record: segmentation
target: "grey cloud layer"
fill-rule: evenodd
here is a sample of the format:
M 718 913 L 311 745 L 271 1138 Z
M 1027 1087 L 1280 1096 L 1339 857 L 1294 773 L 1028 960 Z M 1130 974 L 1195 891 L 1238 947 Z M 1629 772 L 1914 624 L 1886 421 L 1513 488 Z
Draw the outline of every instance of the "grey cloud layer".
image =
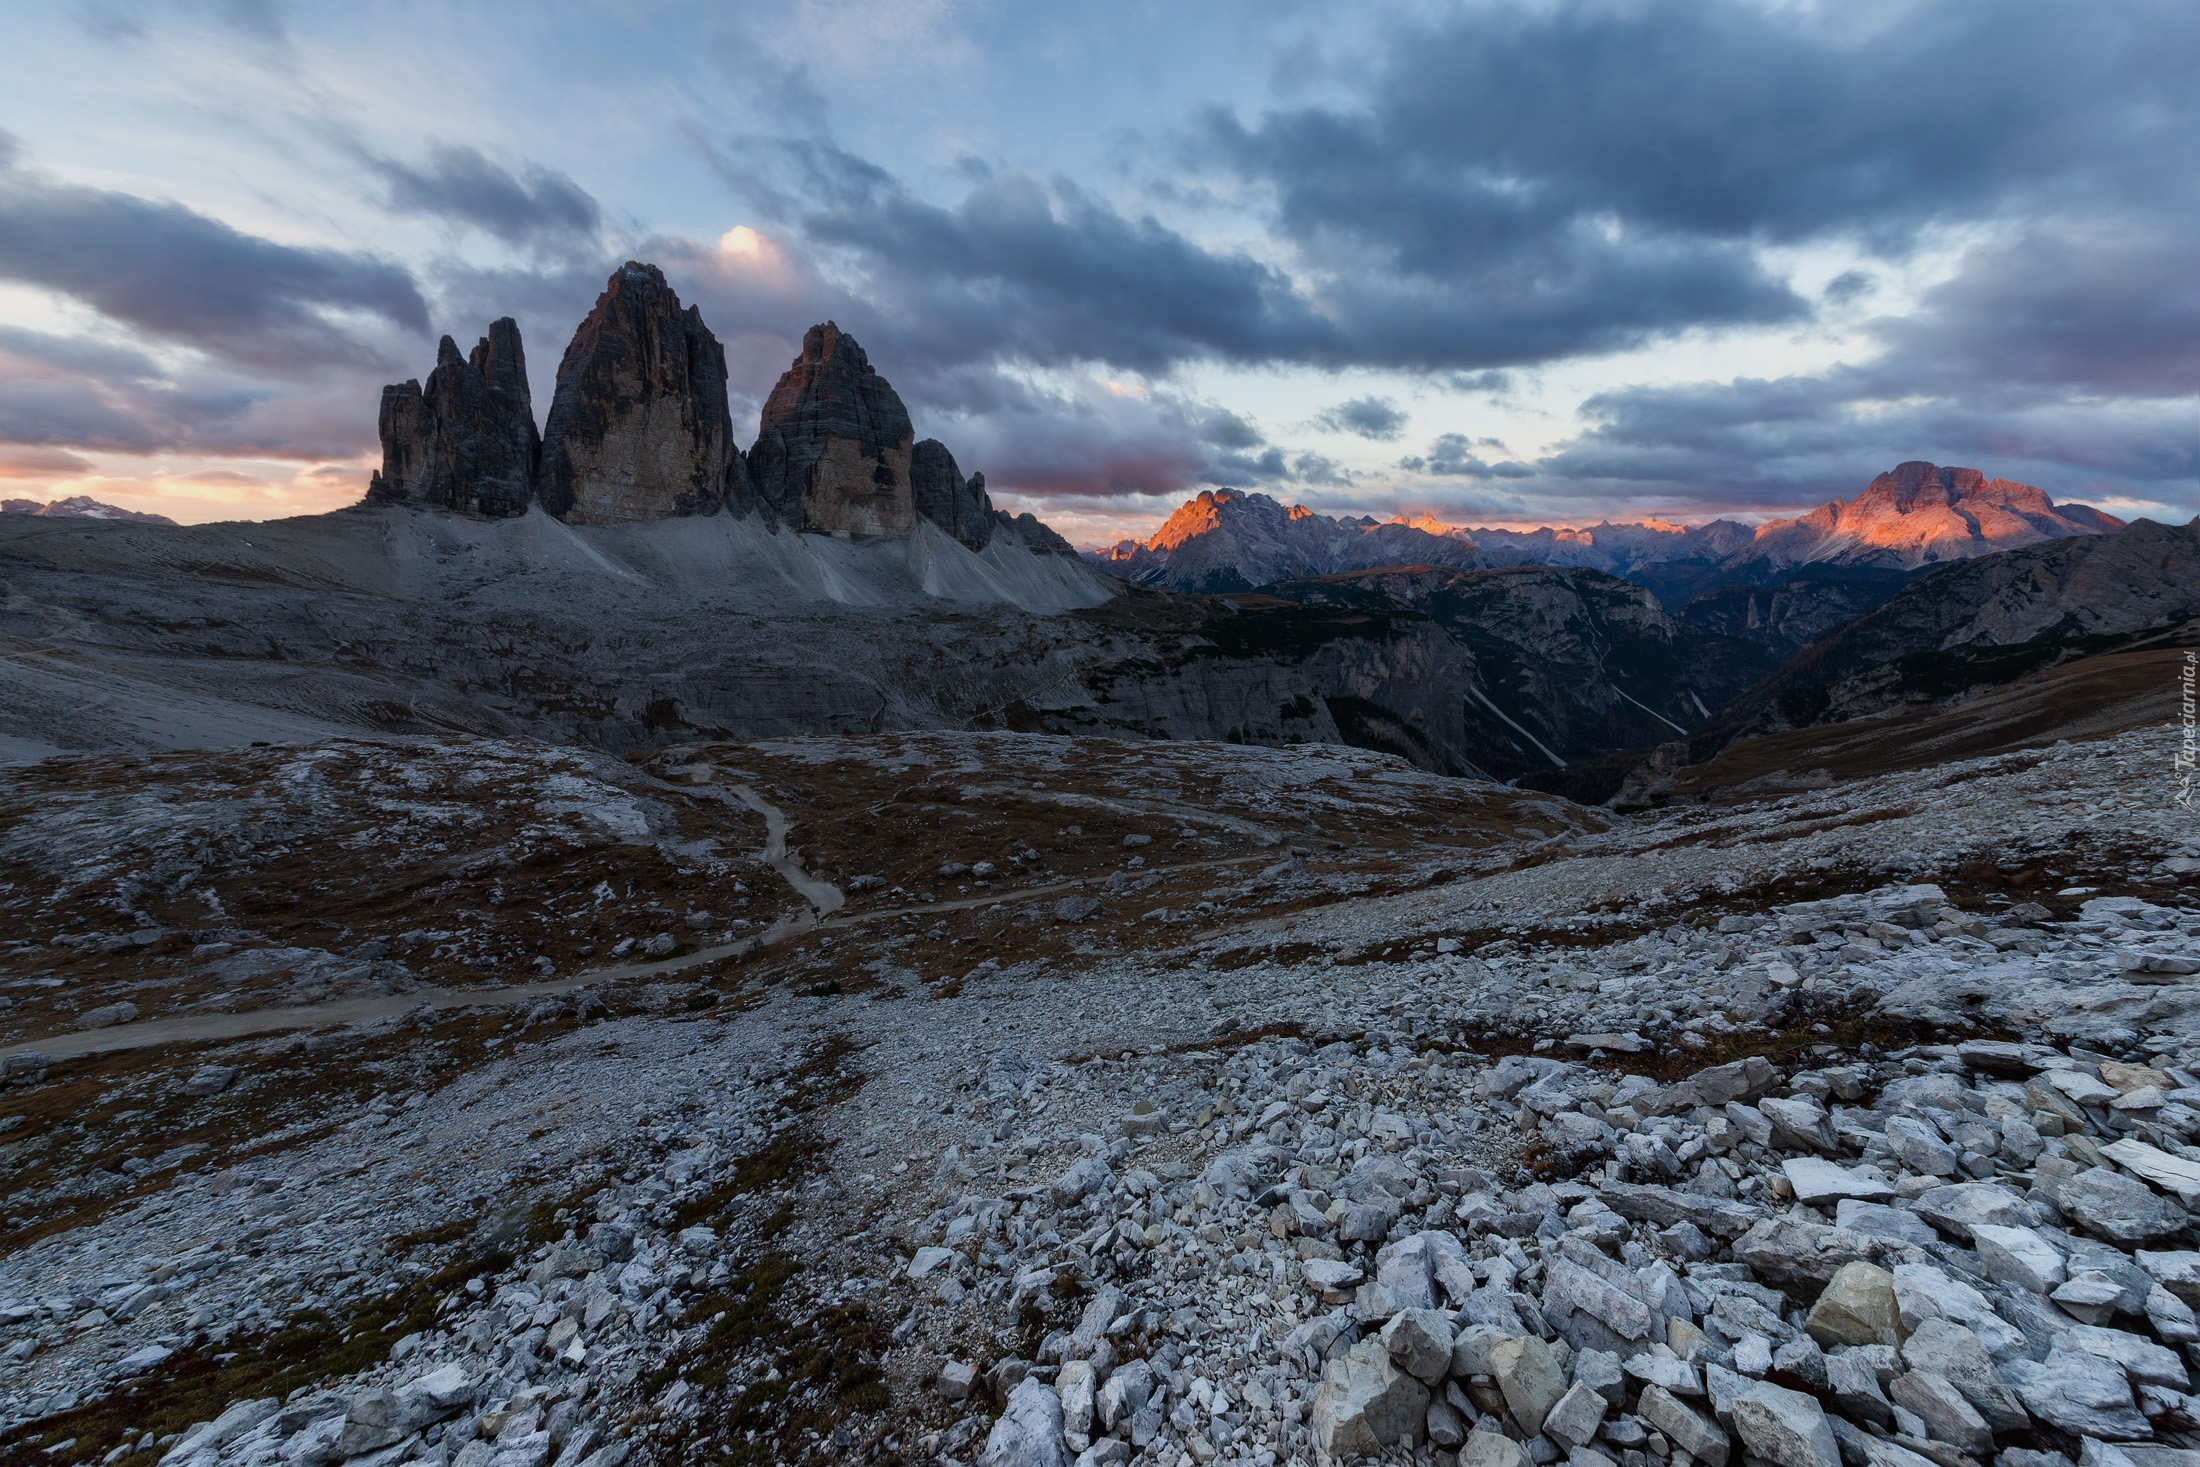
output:
M 521 263 L 494 269 L 439 260 L 422 273 L 445 318 L 468 330 L 509 311 L 546 364 L 624 252 L 658 259 L 727 345 L 741 413 L 783 367 L 804 324 L 831 316 L 862 339 L 921 419 L 998 484 L 1044 495 L 1171 495 L 1199 483 L 1345 485 L 1351 476 L 1249 419 L 1192 399 L 1171 375 L 1192 364 L 1411 372 L 1457 392 L 1505 394 L 1518 371 L 1703 332 L 1871 310 L 1883 275 L 1926 245 L 1968 239 L 1953 274 L 1908 314 L 1868 322 L 1858 359 L 1781 379 L 1609 390 L 1585 404 L 1577 438 L 1533 465 L 1427 421 L 1400 466 L 1421 484 L 1525 494 L 1642 493 L 1677 504 L 1789 503 L 1840 492 L 1902 457 L 1976 462 L 2067 490 L 2098 481 L 2196 495 L 2188 397 L 2200 389 L 2200 173 L 2188 141 L 2200 132 L 2200 10 L 2181 0 L 2077 8 L 2047 0 L 1934 0 L 1814 9 L 1725 0 L 1561 0 L 1453 9 L 1378 33 L 1356 72 L 1319 77 L 1321 101 L 1195 114 L 1142 140 L 1153 213 L 1076 180 L 970 165 L 952 201 L 934 200 L 832 137 L 833 93 L 737 49 L 796 136 L 727 138 L 690 125 L 683 139 L 787 249 L 777 271 L 738 270 L 708 246 L 674 238 L 616 242 L 594 197 L 564 173 L 446 144 L 398 161 L 357 150 L 385 207 L 501 240 Z M 0 135 L 0 274 L 80 299 L 124 326 L 272 382 L 306 367 L 367 375 L 388 370 L 387 338 L 425 339 L 430 307 L 407 269 L 367 253 L 279 246 L 177 205 L 56 182 L 27 167 Z M 164 441 L 191 423 L 268 422 L 266 405 L 231 409 L 234 381 L 197 408 L 165 377 L 100 376 L 45 345 L 0 387 L 0 435 L 52 445 Z M 1389 398 L 1341 401 L 1314 421 L 1376 443 L 1403 442 L 1407 418 Z M 1783 245 L 1860 251 L 1864 265 L 1805 295 L 1785 279 Z M 1266 232 L 1255 249 L 1202 241 L 1200 217 Z M 1146 397 L 1099 394 L 1099 377 L 1143 373 Z M 398 374 L 417 374 L 427 355 L 407 343 Z
M 1374 441 L 1393 441 L 1401 436 L 1408 417 L 1386 398 L 1362 397 L 1341 403 L 1316 416 L 1316 424 L 1331 431 L 1348 433 Z
M 53 181 L 23 164 L 13 138 L 0 138 L 0 276 L 76 297 L 116 321 L 240 365 L 262 368 L 314 367 L 375 357 L 353 332 L 331 320 L 329 312 L 358 312 L 418 333 L 427 331 L 428 306 L 409 272 L 397 263 L 355 252 L 283 245 L 242 232 L 182 205 Z
M 468 146 L 437 145 L 430 150 L 426 166 L 414 166 L 392 159 L 369 157 L 366 163 L 386 183 L 391 211 L 436 218 L 481 229 L 508 244 L 562 247 L 586 243 L 598 233 L 603 220 L 598 202 L 563 173 L 533 164 L 515 173 Z

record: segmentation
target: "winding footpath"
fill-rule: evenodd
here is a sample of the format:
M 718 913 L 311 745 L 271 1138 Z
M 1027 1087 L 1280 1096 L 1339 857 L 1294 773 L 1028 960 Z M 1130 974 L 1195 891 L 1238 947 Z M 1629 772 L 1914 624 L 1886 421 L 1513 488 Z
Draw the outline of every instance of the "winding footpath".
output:
M 844 914 L 846 895 L 839 887 L 805 871 L 787 845 L 789 817 L 745 786 L 731 786 L 727 792 L 766 820 L 766 840 L 759 857 L 807 903 L 801 911 L 782 918 L 758 935 L 661 960 L 596 967 L 569 977 L 525 984 L 475 989 L 417 988 L 407 992 L 236 1012 L 182 1014 L 92 1030 L 57 1034 L 0 1047 L 0 1057 L 33 1052 L 56 1059 L 169 1044 L 192 1044 L 294 1030 L 369 1023 L 414 1012 L 519 1006 L 614 982 L 658 978 L 753 952 L 814 931 L 830 931 L 897 916 L 962 910 L 1036 898 L 1079 888 L 1083 882 L 1069 880 L 951 901 Z M 1168 873 L 1241 864 L 1268 857 L 1249 855 L 1155 869 Z

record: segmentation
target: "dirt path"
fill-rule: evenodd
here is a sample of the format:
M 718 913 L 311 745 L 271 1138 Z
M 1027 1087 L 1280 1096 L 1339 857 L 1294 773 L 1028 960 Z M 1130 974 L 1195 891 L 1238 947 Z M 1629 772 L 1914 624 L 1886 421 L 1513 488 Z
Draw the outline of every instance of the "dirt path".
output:
M 614 982 L 662 977 L 753 951 L 817 930 L 838 930 L 881 919 L 1020 902 L 1080 888 L 1083 882 L 1068 880 L 947 902 L 835 915 L 846 903 L 840 889 L 803 871 L 787 850 L 784 837 L 790 824 L 782 813 L 743 787 L 733 787 L 741 800 L 767 819 L 767 839 L 762 858 L 812 904 L 804 912 L 782 919 L 758 936 L 658 961 L 611 965 L 537 983 L 478 989 L 419 988 L 404 993 L 231 1013 L 183 1014 L 0 1046 L 0 1057 L 32 1051 L 55 1059 L 170 1043 L 185 1044 L 234 1039 L 259 1034 L 362 1023 L 405 1014 L 424 1006 L 436 1011 L 515 1006 Z M 1265 855 L 1236 857 L 1157 868 L 1164 875 L 1268 860 Z

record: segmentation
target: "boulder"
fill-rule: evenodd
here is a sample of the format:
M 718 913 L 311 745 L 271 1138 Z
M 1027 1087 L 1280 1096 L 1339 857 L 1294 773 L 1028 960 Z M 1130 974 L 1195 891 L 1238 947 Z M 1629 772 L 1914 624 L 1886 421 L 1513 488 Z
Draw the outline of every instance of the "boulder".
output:
M 1994 1435 L 1984 1420 L 1952 1383 L 1930 1371 L 1912 1370 L 1897 1377 L 1887 1389 L 1893 1404 L 1915 1414 L 1924 1422 L 1927 1436 L 1976 1457 L 1991 1455 Z
M 2031 1414 L 2073 1435 L 2096 1437 L 2112 1441 L 2144 1440 L 2152 1436 L 2150 1427 L 2135 1405 L 2132 1389 L 2123 1370 L 2112 1362 L 2083 1350 L 2055 1348 L 2043 1362 L 2016 1357 L 2003 1363 L 2003 1372 Z
M 1325 1367 L 1322 1385 L 1316 1396 L 1311 1419 L 1315 1444 L 1333 1457 L 1373 1454 L 1390 1445 L 1416 1444 L 1425 1428 L 1430 1396 L 1423 1384 L 1395 1365 L 1387 1348 L 1377 1340 L 1363 1340 Z
M 2021 1403 L 1997 1373 L 1981 1340 L 1972 1330 L 1946 1319 L 1927 1319 L 1902 1344 L 1901 1359 L 1909 1371 L 1929 1373 L 1953 1385 L 1993 1432 L 2023 1431 L 2030 1425 Z
M 1567 1390 L 1566 1378 L 1553 1352 L 1542 1339 L 1530 1337 L 1501 1340 L 1489 1349 L 1491 1372 L 1516 1423 L 1531 1437 L 1541 1432 L 1545 1419 Z
M 1027 1376 L 1011 1393 L 1001 1416 L 995 1421 L 979 1460 L 979 1467 L 1064 1467 L 1062 1446 L 1063 1410 L 1060 1399 L 1048 1384 Z
M 2200 1303 L 2200 1252 L 2187 1250 L 2175 1251 L 2142 1251 L 2135 1252 L 2135 1262 L 2165 1289 L 2189 1305 Z
M 398 1397 L 408 1416 L 422 1420 L 454 1411 L 473 1400 L 476 1384 L 463 1364 L 453 1361 L 398 1388 Z
M 361 1392 L 352 1399 L 336 1444 L 336 1456 L 350 1458 L 396 1444 L 409 1435 L 408 1413 L 395 1392 L 385 1386 Z
M 1806 1324 L 1807 1333 L 1822 1346 L 1879 1344 L 1892 1345 L 1900 1343 L 1901 1326 L 1892 1273 L 1873 1264 L 1856 1260 L 1841 1267 L 1827 1283 L 1809 1313 Z
M 1520 1444 L 1492 1430 L 1477 1429 L 1467 1433 L 1458 1453 L 1458 1467 L 1534 1467 L 1534 1461 Z
M 1584 1447 L 1594 1438 L 1610 1405 L 1603 1395 L 1586 1384 L 1577 1380 L 1546 1417 L 1543 1430 L 1547 1435 L 1574 1448 Z
M 2057 1192 L 2058 1205 L 2067 1217 L 2088 1232 L 2106 1241 L 2128 1247 L 2181 1233 L 2190 1221 L 2182 1206 L 2153 1192 L 2146 1185 L 2107 1167 L 2095 1166 L 2062 1183 Z
M 1579 1312 L 1588 1314 L 1622 1340 L 1637 1341 L 1647 1338 L 1651 1328 L 1651 1312 L 1647 1304 L 1635 1294 L 1563 1256 L 1553 1256 L 1547 1262 L 1542 1300 L 1546 1317 L 1554 1318 Z
M 1380 1331 L 1380 1340 L 1396 1363 L 1412 1375 L 1429 1384 L 1439 1384 L 1449 1371 L 1454 1345 L 1453 1330 L 1445 1314 L 1430 1308 L 1410 1308 L 1397 1313 Z
M 1852 1200 L 1839 1203 L 1836 1210 L 1836 1227 L 1892 1241 L 1912 1243 L 1924 1248 L 1942 1242 L 1937 1230 L 1910 1210 L 1878 1203 Z
M 1782 1168 L 1799 1202 L 1813 1207 L 1847 1200 L 1877 1200 L 1894 1196 L 1894 1188 L 1882 1178 L 1815 1157 L 1796 1157 L 1783 1160 Z
M 1752 1454 L 1776 1467 L 1841 1467 L 1841 1458 L 1834 1435 L 1818 1402 L 1808 1395 L 1760 1380 L 1738 1395 L 1731 1404 L 1735 1428 Z
M 1998 1282 L 2017 1286 L 2035 1294 L 2048 1294 L 2063 1283 L 2068 1274 L 2063 1256 L 2037 1232 L 2025 1226 L 1974 1223 L 1971 1228 L 1972 1241 L 1988 1274 Z
M 622 523 L 717 512 L 727 504 L 729 487 L 745 487 L 745 474 L 727 406 L 724 350 L 693 306 L 684 309 L 659 268 L 630 260 L 615 273 L 565 350 L 544 431 L 537 496 L 550 514 L 576 524 Z
M 1761 1056 L 1750 1056 L 1744 1059 L 1699 1071 L 1666 1090 L 1659 1106 L 1660 1114 L 1675 1114 L 1702 1106 L 1721 1107 L 1730 1102 L 1749 1100 L 1770 1088 L 1778 1076 L 1771 1064 Z
M 1825 1357 L 1827 1399 L 1834 1409 L 1849 1420 L 1885 1428 L 1893 1422 L 1891 1406 L 1882 1389 L 1877 1374 L 1864 1352 L 1850 1348 Z
M 2010 1227 L 2023 1225 L 2032 1215 L 2025 1199 L 2009 1189 L 1995 1184 L 1980 1182 L 1934 1188 L 1917 1196 L 1912 1204 L 1918 1214 L 1939 1228 L 1967 1241 L 1972 1239 L 1975 1226 L 1982 1224 Z
M 1088 1156 L 1080 1159 L 1065 1170 L 1050 1186 L 1050 1196 L 1057 1209 L 1069 1207 L 1093 1192 L 1111 1190 L 1116 1183 L 1113 1173 L 1101 1158 Z
M 1637 1410 L 1645 1422 L 1662 1433 L 1675 1445 L 1710 1467 L 1725 1467 L 1730 1449 L 1728 1435 L 1718 1425 L 1659 1386 L 1650 1385 L 1643 1388 Z
M 1427 1232 L 1385 1245 L 1377 1252 L 1375 1282 L 1388 1292 L 1394 1310 L 1434 1310 L 1436 1302 Z
M 1652 1185 L 1611 1183 L 1599 1189 L 1598 1197 L 1617 1214 L 1632 1221 L 1647 1222 L 1662 1228 L 1688 1223 L 1709 1235 L 1731 1239 L 1744 1233 L 1766 1215 L 1760 1206 Z
M 1097 1395 L 1095 1408 L 1102 1429 L 1111 1432 L 1127 1427 L 1132 1417 L 1146 1405 L 1155 1383 L 1151 1366 L 1145 1360 L 1134 1360 L 1111 1372 Z
M 1915 1332 L 1927 1319 L 1946 1319 L 1970 1328 L 1978 1336 L 1990 1357 L 1999 1362 L 2025 1348 L 2025 1336 L 2002 1318 L 1986 1295 L 1934 1265 L 1923 1264 L 1900 1264 L 1893 1270 L 1897 1302 L 1904 1332 Z
M 1079 1359 L 1065 1362 L 1059 1369 L 1054 1385 L 1063 1413 L 1063 1431 L 1066 1437 L 1072 1436 L 1089 1438 L 1096 1406 L 1096 1374 L 1092 1361 Z
M 1922 1121 L 1903 1116 L 1889 1118 L 1885 1132 L 1889 1147 L 1903 1164 L 1912 1170 L 1929 1176 L 1944 1177 L 1955 1175 L 1961 1160 L 1934 1128 Z
M 1776 1139 L 1788 1146 L 1826 1151 L 1836 1149 L 1828 1114 L 1822 1103 L 1808 1096 L 1786 1098 L 1766 1097 L 1759 1102 L 1758 1109 L 1772 1123 Z
M 1444 1400 L 1432 1400 L 1426 1418 L 1426 1438 L 1433 1446 L 1446 1450 L 1456 1449 L 1464 1442 L 1467 1432 L 1466 1421 L 1461 1412 Z
M 2179 1392 L 2190 1390 L 2190 1379 L 2184 1364 L 2176 1353 L 2135 1333 L 2115 1329 L 2082 1325 L 2071 1328 L 2058 1337 L 2057 1345 L 2083 1350 L 2118 1364 L 2135 1383 L 2154 1385 Z
M 1921 1260 L 1926 1255 L 1913 1246 L 1783 1215 L 1762 1219 L 1732 1245 L 1734 1257 L 1769 1282 L 1783 1286 L 1809 1285 L 1824 1286 L 1845 1264 L 1864 1260 L 1884 1265 Z

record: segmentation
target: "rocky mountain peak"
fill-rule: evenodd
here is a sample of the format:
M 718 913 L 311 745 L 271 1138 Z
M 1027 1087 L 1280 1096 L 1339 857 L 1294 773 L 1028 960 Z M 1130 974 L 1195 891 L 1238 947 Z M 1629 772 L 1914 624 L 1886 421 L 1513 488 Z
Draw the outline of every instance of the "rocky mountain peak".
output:
M 385 462 L 369 483 L 369 501 L 441 507 L 493 516 L 520 515 L 533 499 L 541 444 L 533 416 L 521 338 L 516 322 L 508 316 L 493 323 L 469 356 L 462 356 L 452 337 L 441 337 L 437 364 L 425 387 L 413 380 L 384 387 L 378 424 Z
M 496 322 L 468 357 L 446 335 L 426 386 L 410 381 L 385 387 L 379 416 L 385 463 L 371 478 L 367 502 L 456 509 L 495 516 L 520 515 L 531 503 L 572 524 L 615 524 L 712 513 L 760 514 L 765 524 L 860 539 L 906 534 L 928 520 L 976 553 L 1001 534 L 1035 554 L 1076 555 L 1064 540 L 1029 515 L 1011 516 L 993 508 L 982 474 L 966 476 L 938 440 L 915 441 L 909 411 L 855 339 L 829 320 L 809 328 L 798 355 L 763 404 L 758 442 L 746 456 L 732 439 L 724 350 L 694 305 L 685 306 L 657 266 L 630 260 L 612 275 L 564 353 L 545 429 L 536 433 L 518 327 L 509 318 Z
M 618 523 L 715 512 L 732 496 L 739 502 L 747 487 L 742 457 L 734 442 L 726 394 L 727 375 L 723 347 L 704 323 L 699 309 L 682 303 L 657 266 L 630 261 L 615 272 L 566 349 L 544 433 L 540 501 L 551 514 L 576 523 Z
M 2058 505 L 2040 488 L 2014 481 L 1988 478 L 1976 469 L 1909 460 L 1880 475 L 1853 501 L 1832 501 L 1799 518 L 1772 521 L 1758 528 L 1753 546 L 1744 558 L 1768 559 L 1778 564 L 1826 563 L 1910 567 L 1959 559 L 2075 535 L 2122 530 L 2124 522 L 2085 505 Z
M 66 518 L 109 520 L 173 526 L 175 521 L 160 514 L 128 510 L 80 494 L 43 503 L 34 499 L 14 498 L 0 500 L 0 514 Z
M 801 353 L 777 383 L 762 408 L 759 437 L 750 455 L 750 474 L 756 500 L 777 520 L 804 529 L 847 535 L 878 536 L 902 533 L 915 528 L 916 507 L 910 482 L 914 432 L 906 408 L 889 383 L 872 368 L 861 346 L 829 320 L 807 331 Z
M 1934 505 L 1952 505 L 1978 489 L 1986 478 L 1979 470 L 1957 467 L 1942 467 L 1923 461 L 1908 461 L 1876 477 L 1856 502 L 1859 507 L 1870 501 L 1883 502 L 1896 513 L 1910 513 L 1921 501 Z M 2029 491 L 2043 499 L 2044 495 L 2035 489 Z
M 911 495 L 916 512 L 942 528 L 973 550 L 983 550 L 991 541 L 996 524 L 996 513 L 984 488 L 984 475 L 975 474 L 964 480 L 951 453 L 935 438 L 915 443 L 911 453 Z

